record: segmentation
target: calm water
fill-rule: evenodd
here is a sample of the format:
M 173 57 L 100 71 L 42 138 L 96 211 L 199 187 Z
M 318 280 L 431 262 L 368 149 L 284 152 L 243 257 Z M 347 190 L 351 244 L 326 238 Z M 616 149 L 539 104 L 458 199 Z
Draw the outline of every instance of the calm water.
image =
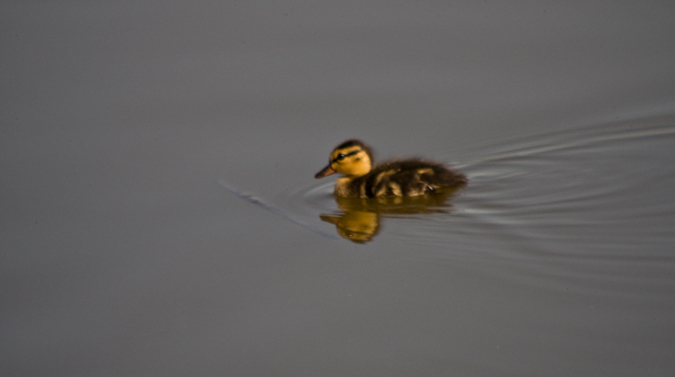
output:
M 665 2 L 508 3 L 282 2 L 264 6 L 238 2 L 135 2 L 107 4 L 22 2 L 0 4 L 0 281 L 0 374 L 4 376 L 183 375 L 360 376 L 568 376 L 572 375 L 663 376 L 675 373 L 675 135 L 675 5 Z M 353 136 L 369 142 L 381 158 L 419 155 L 449 163 L 469 176 L 469 185 L 436 202 L 338 203 L 331 194 L 333 179 L 313 180 L 335 144 Z M 224 189 L 218 181 L 264 201 L 264 205 Z

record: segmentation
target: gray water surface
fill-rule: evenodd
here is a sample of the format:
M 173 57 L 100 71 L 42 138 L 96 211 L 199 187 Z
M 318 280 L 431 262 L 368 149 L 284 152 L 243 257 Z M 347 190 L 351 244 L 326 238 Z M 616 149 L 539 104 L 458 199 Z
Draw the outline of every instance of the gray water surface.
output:
M 666 376 L 675 373 L 675 199 L 675 26 L 675 6 L 669 2 L 332 2 L 287 1 L 266 5 L 243 2 L 121 2 L 109 3 L 10 1 L 0 7 L 0 376 L 238 375 L 287 376 L 595 376 Z M 355 136 L 374 146 L 378 158 L 418 155 L 448 163 L 469 176 L 469 185 L 423 211 L 376 212 L 377 230 L 365 244 L 344 239 L 325 217 L 346 214 L 331 194 L 332 180 L 313 180 L 335 144 Z M 222 188 L 219 180 L 265 202 L 267 208 Z

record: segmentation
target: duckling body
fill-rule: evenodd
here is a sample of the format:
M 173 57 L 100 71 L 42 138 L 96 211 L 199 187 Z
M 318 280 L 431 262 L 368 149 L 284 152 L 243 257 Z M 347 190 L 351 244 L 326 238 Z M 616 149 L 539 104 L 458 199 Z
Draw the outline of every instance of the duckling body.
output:
M 465 185 L 467 180 L 464 175 L 447 168 L 444 164 L 418 159 L 393 160 L 374 166 L 372 150 L 364 143 L 358 140 L 352 139 L 344 142 L 337 146 L 331 153 L 328 166 L 315 175 L 316 179 L 337 173 L 346 175 L 336 181 L 335 190 L 335 195 L 339 197 L 354 197 L 369 198 L 387 196 L 416 196 L 428 194 L 444 188 L 455 188 Z

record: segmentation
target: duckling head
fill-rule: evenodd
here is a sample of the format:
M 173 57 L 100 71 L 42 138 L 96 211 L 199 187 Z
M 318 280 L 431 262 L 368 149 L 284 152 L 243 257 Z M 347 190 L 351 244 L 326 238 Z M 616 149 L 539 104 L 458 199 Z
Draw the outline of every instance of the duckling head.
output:
M 332 152 L 329 158 L 329 164 L 323 169 L 315 175 L 315 178 L 322 178 L 337 173 L 343 174 L 351 178 L 362 176 L 368 174 L 372 167 L 372 150 L 365 144 L 358 140 L 352 139 L 344 142 L 337 146 Z

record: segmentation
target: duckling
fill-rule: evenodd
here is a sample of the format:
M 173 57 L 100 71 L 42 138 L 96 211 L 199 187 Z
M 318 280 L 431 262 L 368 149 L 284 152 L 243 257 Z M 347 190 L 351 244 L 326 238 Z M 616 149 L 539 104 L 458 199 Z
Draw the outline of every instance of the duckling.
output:
M 388 196 L 418 196 L 433 193 L 440 189 L 461 187 L 467 183 L 466 177 L 462 174 L 449 169 L 444 164 L 418 159 L 393 160 L 375 166 L 371 148 L 360 140 L 352 139 L 344 142 L 334 148 L 329 158 L 329 164 L 314 176 L 319 179 L 339 172 L 345 176 L 337 180 L 335 186 L 335 195 L 339 197 L 355 197 L 368 198 Z

